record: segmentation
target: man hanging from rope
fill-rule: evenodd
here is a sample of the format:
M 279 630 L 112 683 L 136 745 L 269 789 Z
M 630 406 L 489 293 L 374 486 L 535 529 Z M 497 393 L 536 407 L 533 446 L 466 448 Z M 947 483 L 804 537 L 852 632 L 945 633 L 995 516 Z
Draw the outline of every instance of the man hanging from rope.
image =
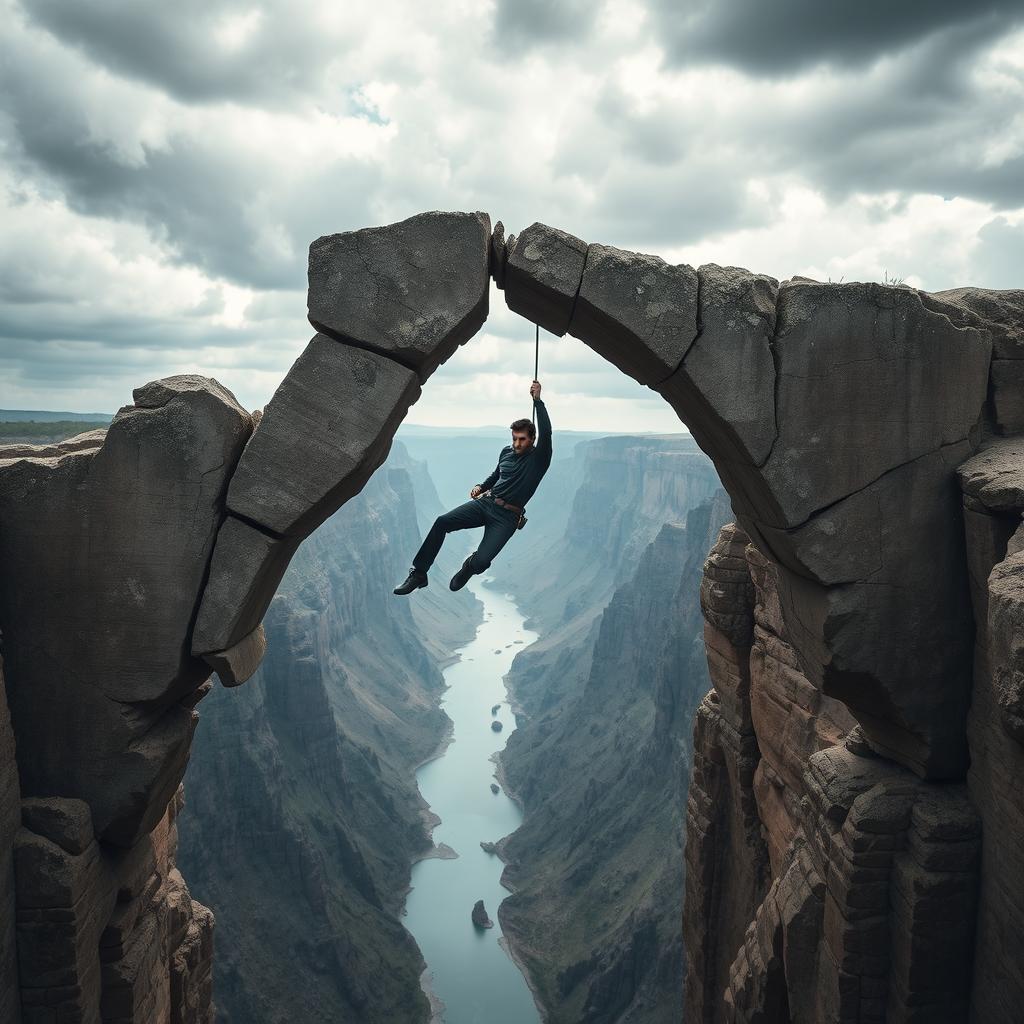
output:
M 537 422 L 536 428 L 531 420 L 519 419 L 511 424 L 512 444 L 502 449 L 496 468 L 487 479 L 471 488 L 469 493 L 471 500 L 445 513 L 437 518 L 416 555 L 407 579 L 393 591 L 398 595 L 405 595 L 428 584 L 427 574 L 449 532 L 483 526 L 484 533 L 479 546 L 466 560 L 450 581 L 450 590 L 461 590 L 472 576 L 486 571 L 495 557 L 525 521 L 525 507 L 550 465 L 552 455 L 551 424 L 541 395 L 541 384 L 535 379 L 530 386 Z

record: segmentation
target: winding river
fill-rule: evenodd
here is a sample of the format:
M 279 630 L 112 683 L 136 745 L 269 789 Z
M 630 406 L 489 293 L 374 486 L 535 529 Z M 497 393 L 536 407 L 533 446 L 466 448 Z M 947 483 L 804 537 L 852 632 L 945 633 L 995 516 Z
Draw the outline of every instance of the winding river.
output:
M 427 964 L 423 983 L 435 1006 L 434 1022 L 449 1024 L 533 1024 L 541 1019 L 523 975 L 499 944 L 498 904 L 508 894 L 499 881 L 503 866 L 499 858 L 480 849 L 481 840 L 493 842 L 515 830 L 522 820 L 518 807 L 502 790 L 495 794 L 493 753 L 501 750 L 516 722 L 508 707 L 503 679 L 517 651 L 537 637 L 526 628 L 512 598 L 482 587 L 477 578 L 468 585 L 484 605 L 484 619 L 472 641 L 460 650 L 461 658 L 444 672 L 447 685 L 443 706 L 454 724 L 453 739 L 442 755 L 421 767 L 417 774 L 420 791 L 441 821 L 432 834 L 437 845 L 445 844 L 458 854 L 457 859 L 427 859 L 414 865 L 404 923 L 418 943 Z M 474 903 L 481 898 L 495 927 L 477 930 L 469 919 Z M 501 721 L 504 731 L 496 733 L 490 724 Z M 491 707 L 501 704 L 494 716 Z

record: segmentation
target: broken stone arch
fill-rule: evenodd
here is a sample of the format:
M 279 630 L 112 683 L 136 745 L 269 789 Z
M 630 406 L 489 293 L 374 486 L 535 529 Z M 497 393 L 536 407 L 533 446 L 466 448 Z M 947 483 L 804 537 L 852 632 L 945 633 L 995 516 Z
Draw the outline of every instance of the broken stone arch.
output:
M 125 881 L 144 862 L 178 789 L 211 665 L 229 686 L 253 674 L 266 646 L 260 622 L 297 545 L 362 486 L 385 458 L 395 431 L 430 375 L 484 324 L 492 276 L 512 310 L 558 334 L 572 333 L 669 403 L 716 465 L 740 525 L 724 548 L 751 538 L 776 575 L 786 633 L 811 684 L 843 701 L 861 723 L 843 745 L 818 751 L 806 761 L 799 829 L 767 892 L 747 892 L 752 929 L 729 939 L 721 971 L 694 955 L 688 967 L 688 1019 L 715 1022 L 724 999 L 744 1021 L 774 1005 L 784 977 L 792 1021 L 877 1019 L 879 999 L 889 999 L 890 1020 L 918 1019 L 919 996 L 959 1021 L 970 984 L 971 926 L 940 950 L 927 945 L 936 920 L 978 921 L 978 971 L 1012 982 L 974 986 L 979 1019 L 999 1019 L 989 1005 L 1024 991 L 1013 949 L 1000 939 L 1019 923 L 1019 776 L 1024 767 L 1024 666 L 1019 642 L 1024 572 L 1024 293 L 962 289 L 933 295 L 903 287 L 776 280 L 738 268 L 670 266 L 659 259 L 586 242 L 539 223 L 509 239 L 481 213 L 426 213 L 389 226 L 322 237 L 310 246 L 309 316 L 316 332 L 257 422 L 217 382 L 185 375 L 144 385 L 107 429 L 44 448 L 0 451 L 0 623 L 22 798 L 74 798 L 75 812 L 98 840 L 81 864 L 103 876 L 102 909 L 84 901 L 70 931 L 99 939 Z M 741 802 L 757 803 L 750 782 L 759 742 L 718 711 L 713 693 L 697 715 L 710 763 L 727 766 Z M 19 834 L 19 875 L 35 900 L 33 856 L 57 851 L 27 826 Z M 43 946 L 23 948 L 24 988 L 46 988 L 51 964 Z M 729 880 L 687 897 L 686 917 L 716 926 L 715 895 Z M 727 588 L 743 559 L 722 552 L 719 541 L 704 583 Z M 809 955 L 827 980 L 827 1007 L 807 1010 Z M 969 798 L 964 785 L 975 619 L 978 626 Z M 864 943 L 892 942 L 892 958 L 864 956 Z M 987 825 L 978 897 L 980 818 Z M 759 842 L 757 811 L 743 819 Z M 713 779 L 696 780 L 715 805 Z
M 966 300 L 876 284 L 824 284 L 799 278 L 784 282 L 739 268 L 672 266 L 660 259 L 583 241 L 539 222 L 507 240 L 486 214 L 434 212 L 392 225 L 320 237 L 309 252 L 309 319 L 317 332 L 273 396 L 235 468 L 192 641 L 192 653 L 206 659 L 228 685 L 245 680 L 258 665 L 265 642 L 259 624 L 297 544 L 360 489 L 385 458 L 395 431 L 433 371 L 476 333 L 486 319 L 491 276 L 512 310 L 559 336 L 570 333 L 668 402 L 715 464 L 742 528 L 778 567 L 786 622 L 809 679 L 852 709 L 872 747 L 927 779 L 963 778 L 967 761 L 964 721 L 969 701 L 973 631 L 955 470 L 978 446 L 986 408 L 993 339 Z

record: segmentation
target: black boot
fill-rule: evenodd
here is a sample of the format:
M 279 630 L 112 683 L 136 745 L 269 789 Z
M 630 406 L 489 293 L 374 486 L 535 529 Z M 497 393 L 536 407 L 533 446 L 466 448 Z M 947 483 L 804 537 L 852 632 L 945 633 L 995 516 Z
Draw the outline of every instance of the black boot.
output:
M 397 595 L 408 595 L 416 589 L 428 586 L 428 581 L 427 574 L 412 567 L 408 576 L 404 582 L 394 589 L 393 593 Z
M 473 575 L 472 566 L 472 554 L 464 562 L 461 568 L 452 578 L 449 585 L 452 591 L 457 591 L 462 589 Z

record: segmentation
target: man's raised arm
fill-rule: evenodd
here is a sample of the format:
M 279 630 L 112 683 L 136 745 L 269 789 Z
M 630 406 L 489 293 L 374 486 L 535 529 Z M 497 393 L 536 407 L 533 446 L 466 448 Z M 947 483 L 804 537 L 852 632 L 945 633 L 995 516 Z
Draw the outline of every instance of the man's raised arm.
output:
M 534 386 L 530 387 L 533 397 L 537 423 L 537 433 L 536 446 L 539 453 L 547 455 L 550 459 L 552 448 L 552 429 L 550 419 L 545 404 L 540 396 L 541 387 L 538 382 L 534 382 Z

